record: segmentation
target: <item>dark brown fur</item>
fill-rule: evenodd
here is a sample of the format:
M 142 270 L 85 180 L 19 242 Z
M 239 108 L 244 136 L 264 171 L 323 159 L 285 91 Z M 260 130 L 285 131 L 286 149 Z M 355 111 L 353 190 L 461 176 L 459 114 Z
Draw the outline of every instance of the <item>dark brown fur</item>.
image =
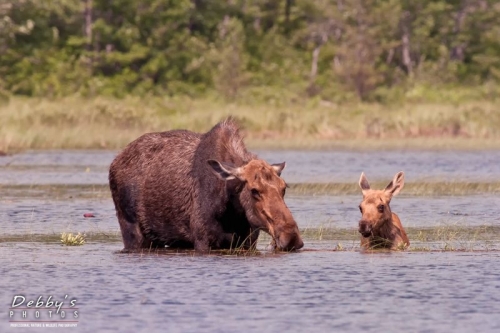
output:
M 392 197 L 398 194 L 404 185 L 404 172 L 399 172 L 384 190 L 372 190 L 363 172 L 359 181 L 359 185 L 362 190 L 363 196 L 363 200 L 359 207 L 362 214 L 362 218 L 359 222 L 359 231 L 361 235 L 361 247 L 367 249 L 380 247 L 393 249 L 403 249 L 409 246 L 410 242 L 398 216 L 391 211 L 390 204 Z
M 250 248 L 255 246 L 260 229 L 270 233 L 278 247 L 285 250 L 298 249 L 303 246 L 297 225 L 284 201 L 285 182 L 279 176 L 285 164 L 270 165 L 246 150 L 237 125 L 229 119 L 218 124 L 207 133 L 200 134 L 182 130 L 145 134 L 128 145 L 111 163 L 109 176 L 110 186 L 123 238 L 125 249 L 153 248 L 166 246 L 188 248 L 204 251 L 211 249 L 238 247 Z

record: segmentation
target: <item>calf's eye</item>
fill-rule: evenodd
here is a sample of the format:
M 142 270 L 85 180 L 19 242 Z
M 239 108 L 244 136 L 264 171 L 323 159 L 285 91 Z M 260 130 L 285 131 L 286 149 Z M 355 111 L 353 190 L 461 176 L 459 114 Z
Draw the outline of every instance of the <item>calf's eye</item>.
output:
M 260 193 L 257 189 L 253 188 L 254 189 L 251 189 L 252 196 L 256 197 L 254 198 L 258 198 L 260 197 Z
M 384 205 L 379 205 L 377 208 L 380 213 L 383 213 L 384 211 Z

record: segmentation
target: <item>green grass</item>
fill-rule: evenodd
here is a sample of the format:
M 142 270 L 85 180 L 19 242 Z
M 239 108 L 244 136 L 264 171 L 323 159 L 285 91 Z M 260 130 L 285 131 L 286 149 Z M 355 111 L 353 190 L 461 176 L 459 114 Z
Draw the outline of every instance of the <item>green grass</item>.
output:
M 181 128 L 202 132 L 207 130 L 217 122 L 230 115 L 236 117 L 244 127 L 248 145 L 255 148 L 358 149 L 371 149 L 390 148 L 477 149 L 500 148 L 500 114 L 496 103 L 488 101 L 453 103 L 411 103 L 390 105 L 359 103 L 337 104 L 312 100 L 277 105 L 260 103 L 250 104 L 225 103 L 215 99 L 163 98 L 158 97 L 146 99 L 131 97 L 122 100 L 106 98 L 83 99 L 74 97 L 56 100 L 14 97 L 0 107 L 0 151 L 13 152 L 26 149 L 92 148 L 107 149 L 120 149 L 143 133 Z

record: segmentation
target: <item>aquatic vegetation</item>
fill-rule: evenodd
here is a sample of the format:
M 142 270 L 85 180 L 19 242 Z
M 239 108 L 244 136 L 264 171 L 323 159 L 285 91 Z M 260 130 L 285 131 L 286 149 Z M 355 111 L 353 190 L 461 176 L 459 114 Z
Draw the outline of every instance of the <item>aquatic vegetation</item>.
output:
M 474 227 L 464 226 L 457 224 L 443 224 L 435 227 L 423 228 L 408 227 L 406 230 L 412 246 L 401 245 L 397 250 L 417 251 L 483 251 L 500 250 L 500 227 L 494 226 L 482 226 Z M 338 249 L 340 243 L 349 241 L 354 244 L 349 248 L 356 251 L 359 250 L 359 234 L 355 228 L 337 228 L 333 226 L 321 226 L 319 227 L 310 227 L 301 229 L 301 233 L 305 241 L 307 249 L 307 243 L 313 241 L 322 243 L 326 247 Z M 372 250 L 377 249 L 376 245 Z M 347 247 L 340 245 L 344 249 Z
M 49 196 L 54 199 L 81 198 L 106 199 L 110 197 L 109 185 L 105 184 L 75 184 L 67 185 L 63 184 L 37 185 L 14 185 L 1 184 L 0 188 L 4 193 L 8 193 L 10 197 L 36 198 Z M 407 182 L 405 185 L 405 191 L 404 195 L 419 196 L 457 196 L 492 193 L 500 193 L 500 182 Z M 356 184 L 346 183 L 288 183 L 287 195 L 355 195 L 359 193 L 359 189 Z M 374 182 L 375 186 L 382 187 L 382 183 Z
M 500 227 L 487 225 L 475 227 L 452 224 L 443 224 L 435 227 L 421 228 L 410 227 L 406 229 L 412 245 L 404 250 L 409 252 L 452 251 L 469 252 L 478 251 L 500 251 Z M 305 252 L 312 249 L 323 251 L 360 251 L 358 230 L 354 228 L 340 228 L 327 224 L 319 227 L 307 227 L 300 230 L 305 243 Z M 269 235 L 261 233 L 258 240 L 257 247 L 246 250 L 241 247 L 235 247 L 225 250 L 211 250 L 209 255 L 263 256 L 282 253 L 278 251 L 270 251 L 269 245 L 272 241 Z M 42 234 L 31 233 L 27 234 L 9 234 L 0 236 L 0 243 L 27 243 L 64 244 L 62 234 Z M 116 244 L 118 250 L 122 241 L 120 232 L 86 232 L 81 234 L 85 243 L 90 241 L 95 244 Z M 183 254 L 196 255 L 193 250 L 166 249 L 142 249 L 136 253 L 149 254 Z M 79 235 L 70 234 L 75 238 Z M 377 252 L 384 250 L 372 249 Z M 70 239 L 67 233 L 66 238 Z
M 500 182 L 446 182 L 435 181 L 431 182 L 409 182 L 405 183 L 405 191 L 404 195 L 420 196 L 455 195 L 463 195 L 489 193 L 500 193 Z M 300 195 L 354 195 L 360 193 L 357 184 L 351 183 L 291 183 L 289 185 L 291 194 Z M 379 182 L 374 182 L 374 187 L 381 187 L 387 184 Z
M 61 242 L 63 245 L 70 246 L 77 246 L 84 245 L 85 243 L 85 234 L 77 233 L 79 234 L 74 235 L 71 233 L 65 233 L 65 232 L 61 234 Z

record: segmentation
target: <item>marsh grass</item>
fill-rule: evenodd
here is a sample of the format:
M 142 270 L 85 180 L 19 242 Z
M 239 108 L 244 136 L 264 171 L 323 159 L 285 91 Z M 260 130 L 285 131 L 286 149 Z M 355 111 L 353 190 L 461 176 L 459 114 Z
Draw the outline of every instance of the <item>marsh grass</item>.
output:
M 482 226 L 474 227 L 464 226 L 457 224 L 444 224 L 436 227 L 424 228 L 405 228 L 410 240 L 410 248 L 403 245 L 397 250 L 416 251 L 485 251 L 500 250 L 500 227 L 494 226 Z M 337 228 L 330 226 L 322 226 L 318 227 L 304 228 L 300 231 L 305 241 L 318 241 L 330 243 L 332 248 L 340 251 L 347 250 L 359 250 L 360 235 L 356 229 L 342 228 Z M 350 246 L 343 246 L 344 243 L 351 244 Z
M 421 196 L 435 196 L 442 195 L 453 196 L 490 193 L 500 193 L 500 182 L 422 182 L 418 181 L 416 182 L 409 182 L 405 183 L 405 191 L 404 195 Z M 354 183 L 289 183 L 290 190 L 289 194 L 300 195 L 356 195 L 360 194 L 359 186 Z M 383 188 L 388 184 L 380 182 L 375 182 L 373 188 Z
M 30 185 L 20 184 L 0 184 L 0 190 L 3 194 L 5 198 L 44 198 L 49 197 L 53 200 L 66 200 L 69 198 L 73 198 L 106 199 L 110 198 L 110 194 L 109 185 L 105 184 L 73 184 L 69 185 L 63 184 L 36 184 Z
M 70 246 L 80 246 L 85 244 L 85 234 L 80 234 L 82 233 L 75 234 L 63 232 L 61 235 L 61 240 L 60 240 L 63 245 Z
M 32 233 L 31 232 L 24 234 L 7 234 L 0 236 L 0 243 L 23 243 L 27 242 L 42 243 L 50 244 L 62 242 L 62 234 L 56 233 L 46 233 L 48 234 Z M 110 243 L 121 242 L 122 240 L 121 234 L 118 232 L 114 233 L 104 232 L 84 232 L 84 237 L 85 243 Z
M 54 200 L 65 200 L 69 198 L 102 199 L 107 199 L 111 197 L 108 184 L 75 184 L 67 185 L 63 184 L 35 185 L 1 184 L 0 190 L 3 194 L 4 198 L 40 198 L 49 197 Z M 407 182 L 405 185 L 405 191 L 404 196 L 454 196 L 471 195 L 493 193 L 500 193 L 500 182 Z M 289 189 L 286 196 L 323 195 L 341 196 L 348 195 L 359 195 L 359 185 L 352 183 L 288 183 Z M 381 188 L 385 187 L 386 183 L 376 183 L 372 186 Z
M 484 226 L 472 227 L 455 224 L 444 224 L 436 227 L 422 228 L 406 228 L 411 245 L 405 250 L 411 252 L 446 251 L 500 251 L 500 226 Z M 301 228 L 301 234 L 305 243 L 305 251 L 315 249 L 333 251 L 360 251 L 360 237 L 358 231 L 353 228 L 336 228 L 330 224 L 325 226 Z M 260 233 L 256 248 L 246 249 L 241 246 L 223 250 L 211 250 L 208 254 L 219 256 L 259 256 L 283 253 L 279 251 L 269 251 L 269 244 L 272 239 L 268 234 Z M 61 234 L 47 234 L 25 233 L 27 234 L 0 235 L 0 243 L 44 243 L 49 244 L 64 243 L 61 238 Z M 85 232 L 85 243 L 97 244 L 102 243 L 116 243 L 117 247 L 121 247 L 122 238 L 120 232 Z M 184 254 L 195 255 L 193 250 L 166 249 L 143 249 L 136 252 L 143 254 Z
M 487 101 L 456 103 L 412 103 L 392 105 L 358 103 L 342 104 L 329 103 L 313 100 L 283 104 L 261 103 L 233 104 L 210 98 L 190 99 L 186 97 L 144 98 L 128 97 L 124 99 L 96 98 L 92 99 L 68 98 L 56 100 L 13 97 L 8 103 L 0 105 L 0 150 L 9 152 L 26 149 L 91 148 L 119 149 L 146 132 L 171 130 L 180 128 L 203 132 L 225 117 L 232 115 L 244 126 L 248 144 L 253 147 L 276 148 L 335 148 L 358 149 L 391 148 L 438 148 L 483 149 L 500 147 L 500 115 L 494 102 Z
M 245 245 L 248 242 L 250 242 L 250 240 L 253 235 L 251 234 L 242 241 L 239 246 L 234 238 L 229 249 L 209 250 L 215 254 L 228 255 L 251 256 L 256 256 L 262 254 L 257 248 L 258 239 L 254 244 L 247 248 Z

